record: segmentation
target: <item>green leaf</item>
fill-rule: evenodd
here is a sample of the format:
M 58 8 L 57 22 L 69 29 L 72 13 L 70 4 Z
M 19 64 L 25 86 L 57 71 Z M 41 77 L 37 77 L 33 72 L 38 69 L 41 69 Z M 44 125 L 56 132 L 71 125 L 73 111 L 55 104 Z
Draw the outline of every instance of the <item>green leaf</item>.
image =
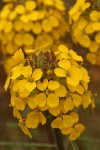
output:
M 73 148 L 73 150 L 79 150 L 79 148 L 75 141 L 71 141 L 71 144 Z

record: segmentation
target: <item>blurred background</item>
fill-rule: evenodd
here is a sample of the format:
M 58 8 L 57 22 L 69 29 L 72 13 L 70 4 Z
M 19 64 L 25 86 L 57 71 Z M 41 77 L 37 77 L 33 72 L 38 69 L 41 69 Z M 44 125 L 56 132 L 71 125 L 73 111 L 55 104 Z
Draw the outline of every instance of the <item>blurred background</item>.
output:
M 31 131 L 32 132 L 33 137 L 31 141 L 26 135 L 25 137 L 24 133 L 19 129 L 17 119 L 14 118 L 12 114 L 12 109 L 13 108 L 9 107 L 10 97 L 9 91 L 5 92 L 3 87 L 7 76 L 6 76 L 2 63 L 2 54 L 0 54 L 0 150 L 73 150 L 71 143 L 66 136 L 60 135 L 58 131 L 54 130 L 48 125 L 49 123 L 44 126 L 39 126 L 39 128 Z M 91 83 L 89 84 L 89 88 L 95 96 L 95 99 L 96 107 L 93 113 L 90 108 L 86 110 L 88 111 L 79 110 L 80 112 L 80 117 L 83 123 L 85 124 L 86 128 L 85 132 L 82 135 L 76 142 L 78 145 L 80 150 L 100 150 L 100 67 L 98 66 L 93 66 L 86 61 L 85 56 L 86 50 L 79 46 L 77 46 L 73 45 L 74 49 L 81 55 L 84 57 L 85 66 L 89 72 L 89 74 L 91 78 Z M 74 2 L 74 0 L 69 0 L 71 1 L 66 0 L 65 3 L 67 10 L 71 8 Z M 67 35 L 64 39 L 66 42 L 71 41 L 70 35 Z M 0 1 L 0 9 L 2 9 L 3 5 L 3 1 Z M 67 17 L 67 13 L 66 11 L 66 15 Z

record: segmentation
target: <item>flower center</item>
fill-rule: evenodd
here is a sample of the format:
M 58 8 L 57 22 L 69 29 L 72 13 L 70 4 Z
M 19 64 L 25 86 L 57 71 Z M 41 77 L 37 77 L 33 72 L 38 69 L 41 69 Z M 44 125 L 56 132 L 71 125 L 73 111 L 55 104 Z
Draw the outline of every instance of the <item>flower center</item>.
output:
M 69 77 L 72 75 L 70 71 L 71 70 L 67 70 L 66 74 L 68 78 Z

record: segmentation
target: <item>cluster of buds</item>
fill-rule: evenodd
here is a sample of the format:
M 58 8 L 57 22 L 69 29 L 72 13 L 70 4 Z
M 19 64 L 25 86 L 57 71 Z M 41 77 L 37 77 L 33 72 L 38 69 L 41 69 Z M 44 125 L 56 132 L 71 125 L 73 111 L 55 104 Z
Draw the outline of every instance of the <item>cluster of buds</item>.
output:
M 76 140 L 81 134 L 84 131 L 85 127 L 81 122 L 80 124 L 78 110 L 80 106 L 86 109 L 90 106 L 95 107 L 94 101 L 91 93 L 88 89 L 88 84 L 90 80 L 87 70 L 82 66 L 83 60 L 81 56 L 77 55 L 77 53 L 72 50 L 69 50 L 65 45 L 59 45 L 57 49 L 54 52 L 48 43 L 36 49 L 30 51 L 30 55 L 26 57 L 21 49 L 15 53 L 12 58 L 14 63 L 5 84 L 5 91 L 9 86 L 11 95 L 10 105 L 13 109 L 13 115 L 19 120 L 19 124 L 23 132 L 32 139 L 32 136 L 29 129 L 33 129 L 37 128 L 39 124 L 44 125 L 48 119 L 48 115 L 51 116 L 51 128 L 58 128 L 62 134 L 69 135 L 69 140 Z M 28 49 L 25 51 L 29 53 Z
M 44 0 L 4 0 L 5 4 L 1 10 L 0 13 L 0 33 L 1 49 L 2 53 L 7 56 L 6 61 L 6 65 L 5 67 L 8 73 L 9 69 L 8 67 L 11 63 L 11 58 L 10 56 L 7 60 L 9 54 L 9 56 L 13 55 L 15 51 L 22 47 L 23 50 L 28 49 L 34 49 L 34 47 L 44 44 L 44 42 L 53 43 L 60 40 L 61 37 L 65 36 L 65 35 L 68 30 L 68 25 L 66 21 L 65 16 L 66 11 L 64 3 L 62 0 L 48 0 L 50 1 Z
M 76 2 L 73 7 L 69 10 L 69 21 L 71 25 L 71 33 L 73 41 L 73 42 L 77 44 L 78 43 L 82 46 L 88 49 L 89 51 L 86 57 L 89 62 L 93 65 L 97 65 L 100 66 L 100 0 L 76 0 Z

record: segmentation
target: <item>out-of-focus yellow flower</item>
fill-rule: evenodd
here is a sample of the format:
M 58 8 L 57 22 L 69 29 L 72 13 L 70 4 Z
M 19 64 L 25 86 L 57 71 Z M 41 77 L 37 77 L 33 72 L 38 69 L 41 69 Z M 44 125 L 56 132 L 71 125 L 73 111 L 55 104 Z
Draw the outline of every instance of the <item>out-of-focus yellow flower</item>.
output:
M 70 19 L 69 17 L 70 21 L 72 21 L 70 20 L 77 21 L 80 16 L 86 9 L 90 7 L 90 3 L 88 2 L 85 1 L 87 0 L 80 0 L 82 1 L 78 0 L 77 0 L 75 4 L 71 9 L 69 12 Z
M 100 12 L 95 10 L 90 13 L 90 18 L 93 22 L 93 29 L 96 31 L 100 31 L 100 21 L 99 23 L 100 17 Z
M 89 52 L 86 56 L 87 60 L 93 65 L 100 65 L 100 61 L 99 57 L 100 57 L 99 53 L 100 45 L 100 13 L 97 2 L 95 1 L 90 2 L 92 1 L 83 0 L 81 1 L 77 0 L 73 7 L 69 10 L 69 20 L 72 20 L 73 20 L 73 22 L 71 21 L 71 25 L 70 25 L 71 29 L 71 33 L 72 39 L 75 44 L 77 44 L 77 43 L 86 48 L 90 51 Z M 83 8 L 83 11 L 79 11 L 78 7 L 80 6 L 82 8 Z M 84 5 L 79 6 L 81 5 L 79 4 L 84 3 Z M 68 22 L 70 23 L 70 21 Z
M 21 49 L 14 54 L 13 58 L 13 62 L 15 59 L 15 62 L 11 69 L 11 70 L 4 86 L 5 90 L 10 88 L 11 97 L 10 104 L 13 108 L 13 114 L 19 121 L 20 126 L 22 130 L 25 134 L 31 138 L 31 134 L 28 129 L 32 129 L 37 128 L 40 124 L 44 125 L 46 122 L 48 117 L 47 114 L 51 115 L 54 119 L 51 123 L 51 128 L 57 128 L 61 130 L 62 134 L 69 135 L 69 140 L 76 140 L 81 134 L 85 128 L 83 124 L 79 123 L 79 115 L 76 111 L 76 107 L 78 109 L 81 105 L 85 109 L 92 105 L 92 110 L 95 106 L 94 101 L 91 93 L 88 89 L 88 84 L 90 80 L 87 70 L 79 63 L 84 61 L 81 56 L 80 56 L 72 50 L 69 50 L 65 45 L 60 45 L 54 50 L 50 44 L 46 44 L 32 50 L 25 50 L 29 55 L 25 57 Z

